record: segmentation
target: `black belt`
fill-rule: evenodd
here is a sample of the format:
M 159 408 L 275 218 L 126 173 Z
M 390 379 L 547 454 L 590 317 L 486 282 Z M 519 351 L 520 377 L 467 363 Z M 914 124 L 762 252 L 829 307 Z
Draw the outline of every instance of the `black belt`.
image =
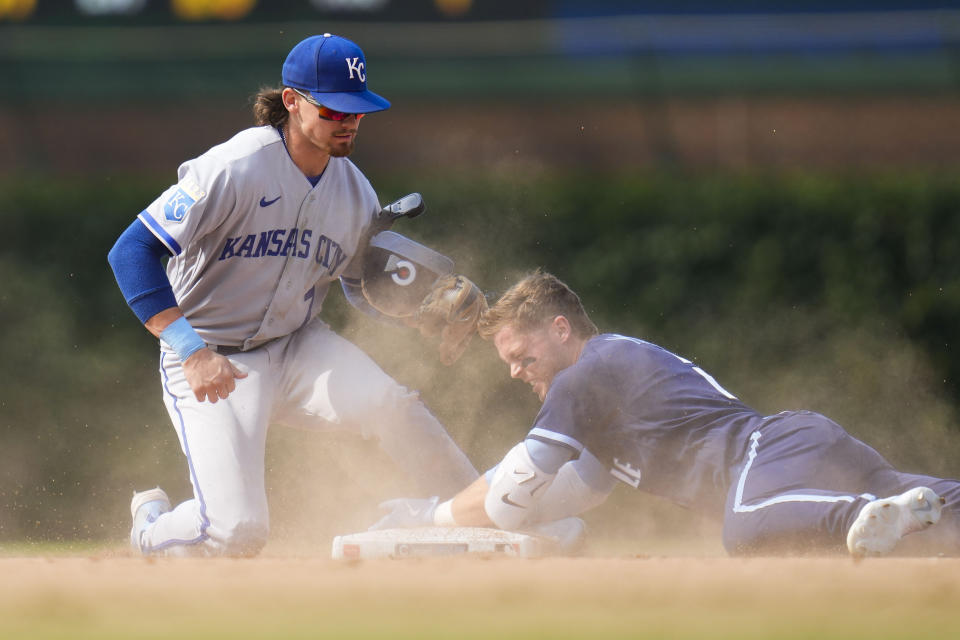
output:
M 257 346 L 250 349 L 245 349 L 241 346 L 217 345 L 207 345 L 219 354 L 228 356 L 231 355 L 248 352 L 259 349 L 272 343 L 277 338 L 273 338 Z
M 244 349 L 240 346 L 211 345 L 217 353 L 226 356 L 233 355 L 244 352 Z

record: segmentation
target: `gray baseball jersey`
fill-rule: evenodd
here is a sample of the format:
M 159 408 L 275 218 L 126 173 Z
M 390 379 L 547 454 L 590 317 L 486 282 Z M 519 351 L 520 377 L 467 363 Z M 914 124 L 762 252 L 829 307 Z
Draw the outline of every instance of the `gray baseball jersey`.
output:
M 296 330 L 318 314 L 330 283 L 344 274 L 359 278 L 359 264 L 352 264 L 361 236 L 380 208 L 373 187 L 349 159 L 332 157 L 315 187 L 292 161 L 276 128 L 267 126 L 248 129 L 179 167 L 177 181 L 138 216 L 173 254 L 166 270 L 179 305 L 197 332 L 207 343 L 252 348 Z

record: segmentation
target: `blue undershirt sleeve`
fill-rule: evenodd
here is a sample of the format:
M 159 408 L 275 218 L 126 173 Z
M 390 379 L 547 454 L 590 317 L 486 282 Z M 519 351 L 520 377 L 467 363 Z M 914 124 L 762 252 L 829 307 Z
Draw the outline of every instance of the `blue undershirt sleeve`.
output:
M 575 467 L 580 478 L 595 491 L 601 493 L 608 493 L 612 491 L 615 486 L 617 481 L 609 472 L 608 468 L 588 450 L 585 448 L 580 452 L 580 456 L 572 463 Z
M 171 255 L 166 247 L 138 218 L 120 236 L 108 254 L 108 260 L 124 298 L 139 320 L 144 323 L 155 314 L 166 309 L 177 306 L 177 302 L 161 261 L 163 257 Z
M 545 442 L 538 439 L 526 438 L 525 443 L 530 458 L 537 467 L 547 473 L 553 474 L 557 473 L 562 465 L 572 459 L 575 453 L 572 449 L 558 444 Z

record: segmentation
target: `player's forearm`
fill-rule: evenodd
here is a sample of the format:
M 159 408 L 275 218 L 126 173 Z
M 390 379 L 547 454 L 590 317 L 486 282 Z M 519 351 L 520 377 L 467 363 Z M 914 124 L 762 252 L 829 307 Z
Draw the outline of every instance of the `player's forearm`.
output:
M 178 307 L 174 306 L 163 310 L 147 319 L 144 325 L 148 331 L 175 351 L 184 364 L 198 351 L 206 351 L 207 344 L 193 328 Z
M 486 514 L 484 502 L 489 487 L 485 478 L 482 474 L 479 478 L 449 501 L 438 506 L 435 521 L 436 525 L 449 526 L 468 526 L 491 527 L 493 523 Z
M 212 404 L 226 398 L 236 389 L 236 380 L 244 378 L 248 375 L 238 368 L 226 357 L 208 349 L 206 343 L 196 332 L 184 316 L 179 307 L 170 307 L 150 317 L 145 323 L 145 328 L 176 352 L 182 364 L 185 377 L 198 402 L 209 400 Z
M 144 324 L 145 328 L 153 335 L 158 338 L 163 331 L 171 324 L 183 315 L 182 311 L 177 307 L 170 307 L 148 318 Z

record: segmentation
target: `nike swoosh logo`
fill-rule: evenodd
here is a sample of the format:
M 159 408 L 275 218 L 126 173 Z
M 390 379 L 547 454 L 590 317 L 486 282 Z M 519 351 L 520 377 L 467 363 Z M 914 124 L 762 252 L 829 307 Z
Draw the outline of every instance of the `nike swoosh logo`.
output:
M 517 480 L 518 484 L 522 484 L 530 481 L 536 478 L 536 473 L 533 471 L 527 471 L 520 469 L 515 469 L 513 474 L 523 479 Z
M 280 196 L 268 201 L 263 196 L 258 204 L 262 207 L 266 207 L 271 205 L 280 199 L 283 196 Z
M 543 481 L 538 485 L 530 491 L 530 495 L 533 496 L 542 488 L 547 484 L 547 481 Z
M 527 508 L 517 503 L 513 501 L 509 498 L 509 492 L 502 495 L 501 499 L 505 504 L 523 509 Z

